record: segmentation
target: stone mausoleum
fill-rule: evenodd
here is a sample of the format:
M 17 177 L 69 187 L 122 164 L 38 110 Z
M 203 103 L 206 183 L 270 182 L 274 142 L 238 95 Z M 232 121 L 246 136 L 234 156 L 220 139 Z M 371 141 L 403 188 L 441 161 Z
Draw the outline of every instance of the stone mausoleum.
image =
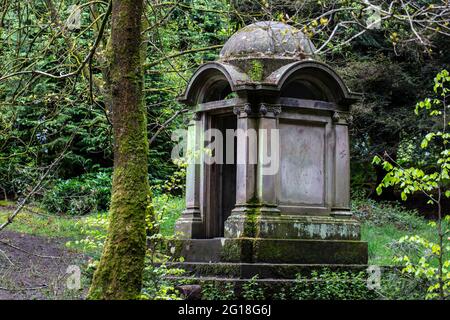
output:
M 367 243 L 360 240 L 360 224 L 354 217 L 350 209 L 349 108 L 359 97 L 351 92 L 333 69 L 315 57 L 315 46 L 299 29 L 280 22 L 258 22 L 242 28 L 225 43 L 217 61 L 204 63 L 193 75 L 181 100 L 192 109 L 192 117 L 188 131 L 188 148 L 194 155 L 197 150 L 197 161 L 191 161 L 187 169 L 186 196 L 186 208 L 175 226 L 181 238 L 171 252 L 186 258 L 184 263 L 240 265 L 251 266 L 249 273 L 264 273 L 263 266 L 315 264 L 367 264 Z M 223 133 L 224 139 L 235 139 L 235 149 L 220 148 L 213 151 L 222 158 L 234 160 L 221 163 L 208 163 L 202 150 L 208 143 L 208 129 L 216 129 Z M 234 137 L 224 134 L 228 129 L 255 130 L 256 139 Z M 279 160 L 274 173 L 267 169 L 267 155 Z M 261 128 L 269 132 L 276 130 L 279 135 L 261 134 Z

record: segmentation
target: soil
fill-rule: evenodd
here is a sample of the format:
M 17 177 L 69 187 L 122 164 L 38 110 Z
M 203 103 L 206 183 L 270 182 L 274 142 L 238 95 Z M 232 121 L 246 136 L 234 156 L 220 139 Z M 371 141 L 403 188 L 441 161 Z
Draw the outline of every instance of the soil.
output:
M 73 279 L 73 271 L 66 272 L 69 266 L 78 266 L 81 270 L 89 258 L 81 254 L 73 251 L 65 247 L 65 243 L 68 239 L 49 238 L 3 230 L 0 233 L 0 300 L 9 299 L 7 300 L 54 299 L 84 299 L 86 292 L 86 288 L 74 289 L 67 286 L 68 280 Z

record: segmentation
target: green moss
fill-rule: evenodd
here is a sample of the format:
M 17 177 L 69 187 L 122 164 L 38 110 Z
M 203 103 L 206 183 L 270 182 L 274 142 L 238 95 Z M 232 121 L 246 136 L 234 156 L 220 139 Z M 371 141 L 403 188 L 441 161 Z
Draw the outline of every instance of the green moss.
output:
M 251 210 L 247 212 L 245 221 L 244 228 L 243 236 L 248 237 L 256 237 L 258 234 L 258 218 L 260 213 L 258 209 L 256 208 L 252 208 Z
M 221 260 L 228 262 L 239 262 L 241 258 L 241 248 L 240 244 L 236 241 L 230 240 L 228 240 L 223 247 L 221 253 Z
M 259 198 L 254 197 L 247 202 L 246 220 L 245 220 L 244 224 L 244 228 L 242 237 L 256 238 L 259 234 L 259 223 L 258 225 L 260 215 L 261 215 L 260 207 L 260 203 L 258 199 Z
M 262 81 L 263 79 L 264 69 L 264 65 L 261 61 L 257 60 L 252 60 L 251 63 L 251 67 L 249 71 L 249 75 L 251 80 L 257 82 Z
M 98 267 L 94 275 L 88 298 L 93 299 L 134 299 L 140 293 L 146 248 L 146 225 L 145 221 L 149 208 L 149 193 L 147 157 L 149 152 L 146 115 L 142 97 L 143 82 L 141 42 L 141 24 L 136 22 L 142 19 L 143 1 L 113 1 L 112 20 L 112 44 L 111 84 L 115 146 L 114 168 L 109 230 L 103 253 Z

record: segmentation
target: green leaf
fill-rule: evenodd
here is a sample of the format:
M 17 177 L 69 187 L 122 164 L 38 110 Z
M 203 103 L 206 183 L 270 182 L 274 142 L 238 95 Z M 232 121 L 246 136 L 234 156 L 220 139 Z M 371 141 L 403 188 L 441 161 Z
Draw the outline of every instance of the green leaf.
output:
M 402 192 L 401 194 L 401 198 L 404 202 L 405 201 L 407 200 L 407 196 L 405 192 Z
M 377 186 L 376 191 L 378 195 L 381 195 L 382 193 L 382 185 L 381 184 Z
M 378 166 L 381 162 L 382 161 L 380 157 L 376 155 L 376 157 L 375 155 L 372 161 L 372 164 L 377 164 Z

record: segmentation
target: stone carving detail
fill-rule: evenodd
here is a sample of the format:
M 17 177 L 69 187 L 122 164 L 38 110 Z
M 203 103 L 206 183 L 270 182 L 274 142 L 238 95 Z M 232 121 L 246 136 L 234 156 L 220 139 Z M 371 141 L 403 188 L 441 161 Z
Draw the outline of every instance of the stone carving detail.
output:
M 239 116 L 240 115 L 243 113 L 246 113 L 248 115 L 252 113 L 251 105 L 248 103 L 245 104 L 241 106 L 235 106 L 233 109 L 233 113 Z
M 260 112 L 262 115 L 266 115 L 268 111 L 267 106 L 265 104 L 261 104 L 260 107 Z
M 346 112 L 341 112 L 335 111 L 332 116 L 332 119 L 334 123 L 337 123 L 346 124 L 352 121 L 353 117 L 348 113 Z
M 247 102 L 244 106 L 244 112 L 248 114 L 250 114 L 252 112 L 251 105 L 248 103 Z
M 199 121 L 201 118 L 201 113 L 199 112 L 194 112 L 192 118 L 192 120 L 197 121 Z
M 281 112 L 281 107 L 277 105 L 269 105 L 262 103 L 261 102 L 259 110 L 260 114 L 264 116 L 268 113 L 273 113 L 274 116 L 278 116 Z
M 250 104 L 248 103 L 247 103 L 241 106 L 235 106 L 233 109 L 233 113 L 239 116 L 243 113 L 245 113 L 248 117 L 248 115 L 257 116 L 265 116 L 269 113 L 273 113 L 274 116 L 280 115 L 281 111 L 281 107 L 277 105 L 272 105 L 261 103 L 259 106 L 259 112 L 253 112 Z
M 340 120 L 340 116 L 339 112 L 334 112 L 332 118 L 333 122 L 338 122 Z

